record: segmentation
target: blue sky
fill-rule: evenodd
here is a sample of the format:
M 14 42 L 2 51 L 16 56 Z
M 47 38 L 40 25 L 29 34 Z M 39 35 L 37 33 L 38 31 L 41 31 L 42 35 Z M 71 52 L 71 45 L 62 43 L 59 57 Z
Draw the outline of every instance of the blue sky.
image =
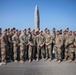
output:
M 63 30 L 67 27 L 69 27 L 71 31 L 72 30 L 76 30 L 76 0 L 0 0 L 0 27 L 3 29 L 7 28 L 11 28 L 16 27 L 18 29 L 24 30 L 22 29 L 27 28 L 29 27 L 33 29 L 34 27 L 34 16 L 35 6 L 38 5 L 40 14 L 40 27 L 42 30 L 46 27 L 51 30 L 54 26 L 57 29 L 63 29 Z

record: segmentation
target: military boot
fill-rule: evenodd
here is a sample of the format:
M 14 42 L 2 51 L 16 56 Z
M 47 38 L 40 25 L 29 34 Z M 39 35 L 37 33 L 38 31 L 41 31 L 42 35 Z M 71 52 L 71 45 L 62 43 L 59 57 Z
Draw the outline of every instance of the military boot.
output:
M 24 63 L 24 61 L 22 60 L 20 60 L 20 63 Z
M 64 58 L 64 62 L 65 61 L 68 59 Z
M 37 57 L 36 61 L 38 62 L 39 60 Z
M 32 63 L 31 62 L 31 60 L 30 58 L 28 62 Z
M 35 61 L 35 59 L 32 60 Z
M 72 61 L 72 59 L 69 59 L 69 63 L 73 62 Z
M 44 60 L 46 59 L 42 58 L 43 61 L 46 61 Z
M 74 61 L 76 64 L 76 59 Z
M 55 59 L 55 62 L 59 61 L 57 60 L 59 59 Z
M 49 57 L 44 58 L 47 60 L 48 58 Z
M 19 61 L 15 60 L 13 61 L 16 63 Z
M 6 65 L 4 64 L 6 64 L 6 60 L 1 62 L 3 63 L 2 64 Z
M 61 63 L 61 60 L 58 60 L 58 63 Z
M 52 59 L 51 57 L 49 61 L 52 61 Z

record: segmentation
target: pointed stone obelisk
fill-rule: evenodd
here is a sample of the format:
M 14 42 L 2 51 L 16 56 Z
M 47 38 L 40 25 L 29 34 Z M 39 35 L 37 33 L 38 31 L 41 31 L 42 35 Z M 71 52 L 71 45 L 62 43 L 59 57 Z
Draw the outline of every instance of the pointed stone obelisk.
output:
M 40 22 L 39 11 L 38 6 L 36 4 L 35 9 L 34 21 L 35 30 L 38 28 L 40 28 Z

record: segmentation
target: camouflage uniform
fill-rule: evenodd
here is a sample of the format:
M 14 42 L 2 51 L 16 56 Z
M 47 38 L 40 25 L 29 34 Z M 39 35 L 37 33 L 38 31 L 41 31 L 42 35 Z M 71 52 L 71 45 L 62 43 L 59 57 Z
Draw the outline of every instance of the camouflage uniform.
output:
M 69 34 L 68 33 L 64 35 L 64 39 L 65 51 L 65 55 L 64 60 L 66 60 L 67 59 L 69 54 L 68 51 L 69 50 L 68 43 Z
M 31 33 L 26 34 L 28 35 L 28 54 L 29 62 L 31 62 L 32 56 L 32 45 L 33 47 L 32 35 Z
M 59 63 L 60 62 L 62 58 L 61 59 L 61 54 L 62 50 L 60 49 L 62 49 L 63 41 L 62 37 L 60 35 L 56 35 L 55 43 L 54 50 L 55 54 L 55 58 L 56 60 L 54 61 L 58 61 L 59 59 Z
M 45 52 L 44 47 L 44 36 L 39 34 L 37 37 L 37 62 L 39 60 L 40 54 L 40 50 L 41 52 L 41 56 L 44 61 L 44 56 Z M 41 47 L 41 45 L 42 45 L 42 46 Z
M 19 38 L 20 40 L 20 61 L 23 62 L 24 60 L 24 53 L 26 58 L 27 54 L 27 46 L 26 48 L 27 40 L 27 34 L 21 34 Z
M 12 38 L 13 34 L 9 34 L 8 36 L 9 46 L 9 51 L 10 55 L 9 53 L 10 59 L 11 60 L 13 60 L 13 45 Z
M 3 64 L 6 64 L 6 54 L 8 47 L 8 38 L 6 34 L 3 34 L 1 37 L 1 49 L 2 61 Z
M 32 34 L 32 44 L 33 42 L 32 50 L 33 54 L 32 52 L 33 55 L 32 56 L 34 61 L 36 58 L 36 35 L 34 34 Z
M 18 51 L 17 53 L 19 46 L 19 36 L 16 34 L 15 34 L 12 36 L 13 46 L 14 57 L 14 61 L 17 62 L 17 55 Z
M 69 54 L 70 55 L 68 55 L 70 59 L 69 63 L 70 61 L 71 63 L 74 56 L 73 54 L 74 52 L 74 36 L 70 35 L 68 39 L 68 40 L 69 52 L 68 50 Z
M 48 58 L 48 54 L 49 56 L 51 61 L 52 57 L 52 43 L 54 38 L 53 37 L 51 34 L 47 34 L 46 38 L 45 39 L 46 51 L 46 60 Z M 47 44 L 47 45 L 46 46 L 46 44 Z

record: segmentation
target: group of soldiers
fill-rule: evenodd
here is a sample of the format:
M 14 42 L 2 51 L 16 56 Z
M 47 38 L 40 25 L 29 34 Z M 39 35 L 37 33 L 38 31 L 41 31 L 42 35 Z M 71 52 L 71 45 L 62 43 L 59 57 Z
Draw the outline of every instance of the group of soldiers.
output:
M 65 62 L 65 60 L 69 60 L 69 62 L 72 62 L 74 60 L 75 63 L 76 61 L 76 31 L 72 32 L 73 31 L 69 31 L 69 28 L 67 28 L 63 31 L 61 30 L 63 29 L 55 31 L 55 28 L 52 29 L 52 32 L 50 32 L 50 30 L 46 28 L 44 30 L 44 34 L 43 31 L 39 29 L 39 28 L 35 30 L 34 28 L 31 32 L 31 29 L 30 28 L 26 29 L 23 30 L 21 34 L 21 31 L 15 28 L 10 29 L 10 28 L 5 29 L 2 34 L 2 30 L 0 27 L 0 61 L 3 63 L 1 64 L 6 64 L 9 60 L 12 61 L 17 62 L 24 63 L 24 61 L 28 60 L 29 62 L 34 61 L 39 61 L 41 59 L 45 61 L 49 59 L 49 61 L 53 60 L 53 59 L 57 62 L 59 63 L 64 60 Z

